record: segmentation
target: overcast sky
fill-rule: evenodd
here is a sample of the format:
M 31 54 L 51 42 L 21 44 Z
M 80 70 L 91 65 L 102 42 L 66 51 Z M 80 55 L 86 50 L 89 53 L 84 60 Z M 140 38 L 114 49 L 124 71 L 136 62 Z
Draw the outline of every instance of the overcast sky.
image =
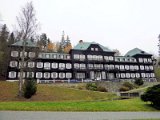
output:
M 137 47 L 151 53 L 157 54 L 158 48 L 157 46 L 158 42 L 158 36 L 160 33 L 160 0 L 34 0 L 33 2 L 36 12 L 37 18 L 41 25 L 40 33 L 46 33 L 52 41 L 57 41 L 61 39 L 61 34 L 64 29 L 66 35 L 69 35 L 71 41 L 73 45 L 77 44 L 79 40 L 83 40 L 89 42 L 93 42 L 91 41 L 97 42 L 112 49 L 118 49 L 124 55 L 127 51 Z M 25 4 L 29 0 L 0 0 L 0 16 L 4 24 L 5 22 L 11 31 L 16 21 L 16 17 L 19 13 L 21 9 Z

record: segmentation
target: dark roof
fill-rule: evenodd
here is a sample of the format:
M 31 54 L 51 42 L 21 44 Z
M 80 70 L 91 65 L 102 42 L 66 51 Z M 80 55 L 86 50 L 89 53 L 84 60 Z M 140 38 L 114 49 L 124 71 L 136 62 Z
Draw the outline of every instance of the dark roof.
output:
M 152 55 L 138 48 L 135 48 L 131 50 L 126 53 L 125 56 L 133 56 L 138 54 L 145 55 Z
M 37 47 L 37 44 L 36 43 L 31 41 L 32 40 L 26 40 L 26 46 L 29 47 Z M 10 46 L 23 46 L 23 44 L 24 44 L 22 40 L 20 40 L 15 43 Z
M 88 47 L 92 44 L 100 45 L 99 46 L 100 48 L 104 50 L 102 51 L 105 51 L 114 52 L 112 51 L 106 47 L 103 46 L 97 43 L 93 42 L 81 42 L 77 44 L 73 49 L 78 50 L 84 50 L 88 49 Z

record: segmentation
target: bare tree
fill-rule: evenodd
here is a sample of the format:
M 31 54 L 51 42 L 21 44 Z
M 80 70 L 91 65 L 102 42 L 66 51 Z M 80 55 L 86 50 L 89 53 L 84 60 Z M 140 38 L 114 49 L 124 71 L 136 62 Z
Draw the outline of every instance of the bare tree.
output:
M 21 10 L 21 11 L 18 17 L 15 18 L 17 18 L 18 30 L 17 28 L 18 37 L 17 37 L 18 39 L 23 41 L 22 49 L 21 64 L 20 70 L 19 87 L 19 94 L 18 94 L 21 98 L 22 94 L 22 90 L 23 80 L 23 76 L 25 60 L 25 51 L 27 42 L 26 41 L 27 39 L 31 39 L 31 36 L 33 39 L 36 34 L 38 27 L 38 25 L 35 12 L 34 7 L 32 2 L 28 2 Z

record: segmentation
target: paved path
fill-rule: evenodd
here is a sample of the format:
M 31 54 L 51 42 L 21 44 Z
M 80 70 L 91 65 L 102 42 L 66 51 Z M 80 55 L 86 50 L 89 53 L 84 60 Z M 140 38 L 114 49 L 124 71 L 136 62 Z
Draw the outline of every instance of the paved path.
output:
M 35 112 L 29 111 L 31 112 L 23 111 L 0 111 L 0 120 L 125 120 L 123 119 L 128 120 L 137 119 L 137 120 L 141 118 L 141 119 L 150 118 L 155 118 L 155 119 L 159 118 L 160 120 L 160 112 Z

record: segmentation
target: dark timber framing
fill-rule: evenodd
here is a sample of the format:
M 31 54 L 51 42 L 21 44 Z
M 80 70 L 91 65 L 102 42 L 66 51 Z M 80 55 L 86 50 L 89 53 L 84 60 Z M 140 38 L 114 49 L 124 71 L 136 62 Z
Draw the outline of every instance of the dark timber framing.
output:
M 93 42 L 83 42 L 82 40 L 72 49 L 71 49 L 69 54 L 62 53 L 58 53 L 36 52 L 38 49 L 34 43 L 30 43 L 33 41 L 28 41 L 28 46 L 26 46 L 26 60 L 30 60 L 26 62 L 26 68 L 24 74 L 24 78 L 26 78 L 30 75 L 37 80 L 42 83 L 47 81 L 48 82 L 70 82 L 74 80 L 78 81 L 93 80 L 102 80 L 106 81 L 106 80 L 129 79 L 142 78 L 145 80 L 155 80 L 155 76 L 153 68 L 153 64 L 152 55 L 145 52 L 137 48 L 131 50 L 124 56 L 115 56 L 115 52 L 110 50 L 107 48 L 97 43 Z M 10 46 L 10 59 L 8 69 L 8 77 L 7 79 L 11 81 L 18 80 L 20 63 L 19 62 L 21 53 L 21 42 L 17 42 Z M 30 58 L 35 58 L 31 60 Z

